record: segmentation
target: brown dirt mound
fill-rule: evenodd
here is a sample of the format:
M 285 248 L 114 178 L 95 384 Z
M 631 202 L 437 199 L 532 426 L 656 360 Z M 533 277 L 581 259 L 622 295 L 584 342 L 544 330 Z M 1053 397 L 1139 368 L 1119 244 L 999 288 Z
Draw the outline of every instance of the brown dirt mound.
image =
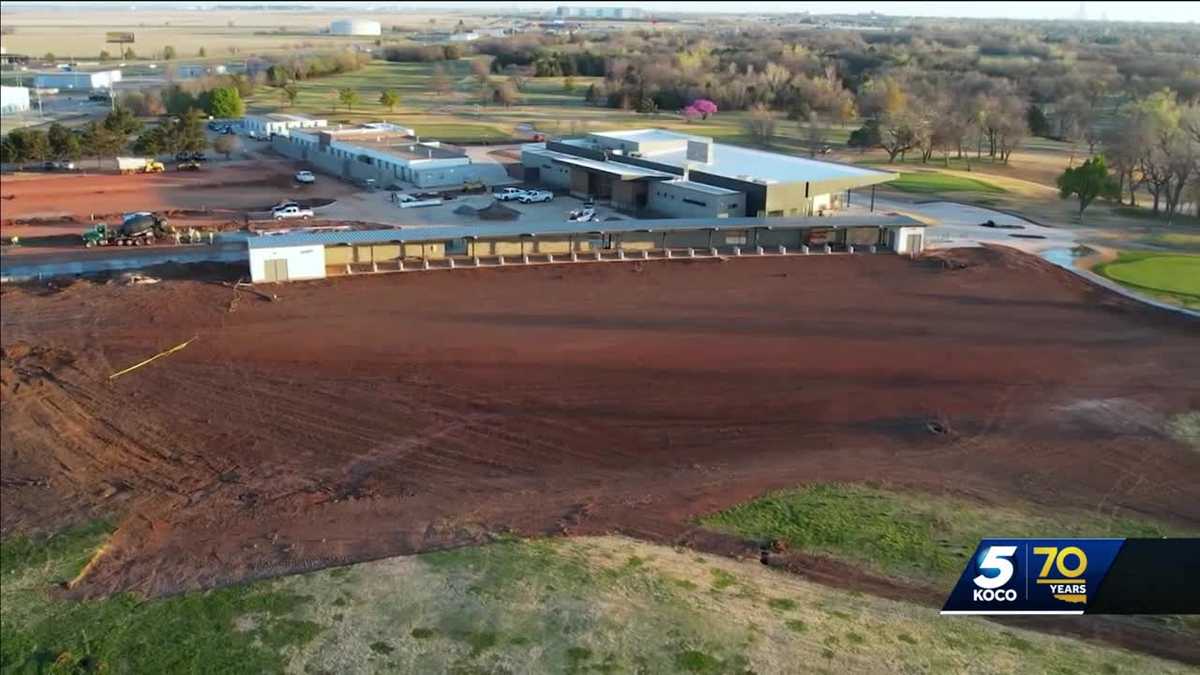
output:
M 816 481 L 877 481 L 1005 505 L 1017 499 L 1047 508 L 1097 509 L 1160 518 L 1200 529 L 1200 456 L 1158 432 L 1161 417 L 1200 407 L 1200 351 L 1195 348 L 1197 322 L 1127 302 L 1031 256 L 998 248 L 955 251 L 961 270 L 895 256 L 821 256 L 749 260 L 486 270 L 331 280 L 281 286 L 278 302 L 240 302 L 231 313 L 233 288 L 183 280 L 147 286 L 78 284 L 65 293 L 7 290 L 2 306 L 7 383 L 40 347 L 38 364 L 53 373 L 35 396 L 0 389 L 0 459 L 4 475 L 32 482 L 0 486 L 0 524 L 5 532 L 50 528 L 96 513 L 114 514 L 121 524 L 109 553 L 72 592 L 85 595 L 129 589 L 154 595 L 347 562 L 483 541 L 497 530 L 541 534 L 621 532 L 665 543 L 688 538 L 695 517 L 775 489 Z M 110 382 L 107 375 L 193 337 L 187 348 Z

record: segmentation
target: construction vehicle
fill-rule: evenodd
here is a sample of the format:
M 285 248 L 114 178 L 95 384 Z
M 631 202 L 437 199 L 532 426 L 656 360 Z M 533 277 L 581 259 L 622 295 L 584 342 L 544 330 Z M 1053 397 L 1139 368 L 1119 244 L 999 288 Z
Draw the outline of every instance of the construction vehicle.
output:
M 151 158 L 139 158 L 117 157 L 118 168 L 122 174 L 139 173 L 161 173 L 166 171 L 165 166 L 160 162 Z
M 166 235 L 170 230 L 166 220 L 156 215 L 144 211 L 127 215 L 120 225 L 110 226 L 104 223 L 100 223 L 82 234 L 85 247 L 102 246 L 137 246 L 153 244 L 158 236 Z
M 478 193 L 487 192 L 487 187 L 483 181 L 477 180 L 464 180 L 462 187 L 460 191 L 464 194 Z

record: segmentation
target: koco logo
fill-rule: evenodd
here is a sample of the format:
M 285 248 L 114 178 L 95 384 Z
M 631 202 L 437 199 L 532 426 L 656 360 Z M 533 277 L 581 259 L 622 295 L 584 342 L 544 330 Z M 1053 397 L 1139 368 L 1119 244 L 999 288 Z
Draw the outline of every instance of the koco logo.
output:
M 977 568 L 980 572 L 973 580 L 976 587 L 973 591 L 973 600 L 978 601 L 1015 601 L 1017 597 L 1017 590 L 1002 588 L 1011 581 L 1015 571 L 1011 558 L 1016 554 L 1017 546 L 992 546 L 982 551 L 977 563 Z

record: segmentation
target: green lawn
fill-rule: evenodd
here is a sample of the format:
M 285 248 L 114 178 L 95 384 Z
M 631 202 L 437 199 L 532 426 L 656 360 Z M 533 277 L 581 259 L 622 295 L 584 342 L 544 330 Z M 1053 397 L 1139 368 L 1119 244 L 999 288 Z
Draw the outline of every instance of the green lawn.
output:
M 701 519 L 705 527 L 761 541 L 778 540 L 792 548 L 842 558 L 876 572 L 949 587 L 961 574 L 965 562 L 982 537 L 1023 537 L 1044 535 L 1051 532 L 1058 536 L 1165 536 L 1171 531 L 1161 524 L 1091 512 L 1059 512 L 1044 515 L 1032 508 L 988 506 L 954 498 L 881 489 L 854 484 L 817 484 L 796 490 L 773 493 Z
M 899 179 L 885 184 L 890 188 L 910 193 L 927 194 L 936 194 L 954 192 L 1002 193 L 1004 189 L 985 181 L 937 172 L 923 172 L 906 172 L 901 174 Z
M 614 537 L 591 537 L 545 540 L 504 539 L 488 545 L 378 561 L 148 601 L 128 594 L 84 602 L 61 599 L 54 590 L 60 581 L 72 578 L 107 536 L 108 528 L 100 523 L 43 540 L 11 539 L 1 542 L 3 584 L 0 588 L 0 673 L 410 672 L 415 673 L 700 673 L 793 672 L 799 663 L 817 672 L 964 672 L 986 664 L 990 672 L 1184 673 L 1187 667 L 1109 646 L 1000 626 L 971 616 L 947 621 L 930 608 L 826 587 L 757 564 Z
M 1169 299 L 1186 307 L 1200 307 L 1200 256 L 1179 254 L 1123 251 L 1116 260 L 1097 265 L 1093 271 L 1129 287 L 1149 292 L 1157 297 Z
M 1150 208 L 1122 205 L 1112 209 L 1113 213 L 1122 216 L 1158 222 L 1164 225 L 1166 224 L 1166 218 L 1164 214 L 1156 214 Z M 1200 218 L 1189 214 L 1176 214 L 1172 220 L 1172 226 L 1200 226 Z M 1192 234 L 1191 237 L 1200 237 L 1200 235 Z

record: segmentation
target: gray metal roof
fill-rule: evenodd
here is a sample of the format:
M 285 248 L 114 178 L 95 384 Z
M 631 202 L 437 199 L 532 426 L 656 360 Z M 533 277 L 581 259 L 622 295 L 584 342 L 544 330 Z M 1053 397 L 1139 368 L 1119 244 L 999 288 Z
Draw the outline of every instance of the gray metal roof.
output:
M 466 238 L 493 239 L 526 236 L 564 236 L 594 233 L 673 232 L 715 230 L 739 230 L 753 228 L 788 229 L 829 228 L 864 226 L 885 227 L 925 227 L 921 222 L 899 214 L 881 214 L 864 216 L 846 215 L 799 218 L 692 218 L 612 221 L 581 223 L 570 222 L 530 224 L 508 223 L 462 226 L 422 226 L 367 230 L 294 231 L 283 234 L 251 236 L 246 240 L 249 248 L 273 248 L 318 245 L 363 244 L 393 242 L 441 241 Z

